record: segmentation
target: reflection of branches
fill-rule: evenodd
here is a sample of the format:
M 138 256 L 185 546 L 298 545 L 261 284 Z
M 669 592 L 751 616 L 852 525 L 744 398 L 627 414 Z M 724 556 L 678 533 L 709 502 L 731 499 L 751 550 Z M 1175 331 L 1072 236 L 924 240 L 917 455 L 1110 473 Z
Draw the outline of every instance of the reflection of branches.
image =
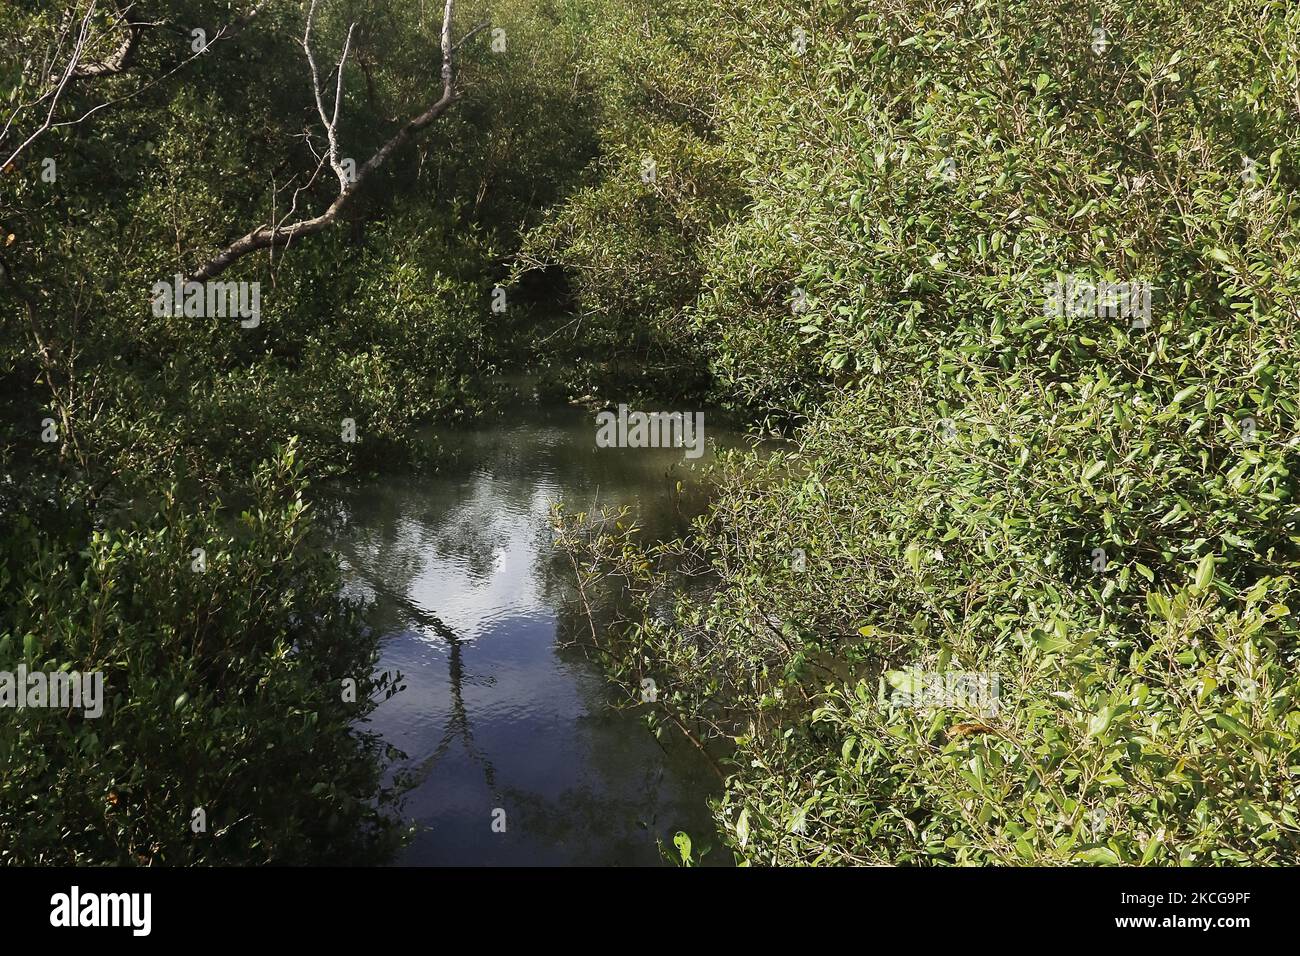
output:
M 454 630 L 434 614 L 418 606 L 408 598 L 380 585 L 369 578 L 363 578 L 370 587 L 397 606 L 420 628 L 432 633 L 446 642 L 449 649 L 449 685 L 451 697 L 451 710 L 445 733 L 434 751 L 416 773 L 419 779 L 426 778 L 438 760 L 449 751 L 454 740 L 459 736 L 469 757 L 483 768 L 485 783 L 500 804 L 500 792 L 497 786 L 495 769 L 488 757 L 480 751 L 474 742 L 468 711 L 464 701 L 463 688 L 466 681 L 462 656 L 464 642 Z
M 577 535 L 581 533 L 581 523 L 565 525 L 562 509 L 557 507 L 553 512 L 557 534 L 557 546 L 569 559 L 573 573 L 573 580 L 591 636 L 590 642 L 578 641 L 574 643 L 586 643 L 590 649 L 599 650 L 602 644 L 596 621 L 596 613 L 588 594 L 588 588 L 600 584 L 602 580 L 616 576 L 614 571 L 599 572 L 594 566 L 585 568 L 579 565 L 578 558 L 580 547 Z M 715 757 L 668 704 L 643 694 L 640 702 L 650 706 L 669 719 L 683 735 L 708 760 L 710 767 L 725 785 L 726 775 Z M 612 522 L 617 524 L 628 516 L 628 509 L 624 507 L 615 512 L 604 511 L 599 518 L 593 516 L 590 521 L 595 525 Z M 636 678 L 638 687 L 642 676 L 638 671 Z M 629 702 L 638 703 L 634 692 Z

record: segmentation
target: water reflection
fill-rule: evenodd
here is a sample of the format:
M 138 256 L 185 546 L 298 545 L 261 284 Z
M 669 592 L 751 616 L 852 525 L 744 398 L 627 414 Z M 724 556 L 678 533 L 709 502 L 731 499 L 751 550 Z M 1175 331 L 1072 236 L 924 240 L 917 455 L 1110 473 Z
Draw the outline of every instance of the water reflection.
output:
M 649 535 L 664 536 L 685 530 L 673 487 L 691 474 L 679 449 L 596 449 L 593 414 L 566 407 L 533 410 L 464 434 L 440 436 L 457 447 L 456 464 L 434 478 L 382 478 L 346 492 L 340 502 L 337 541 L 354 592 L 374 598 L 385 639 L 381 668 L 402 671 L 408 689 L 382 704 L 372 720 L 376 730 L 407 755 L 418 783 L 407 799 L 406 812 L 424 828 L 400 862 L 411 864 L 659 864 L 655 840 L 685 829 L 697 843 L 716 843 L 705 801 L 718 784 L 702 756 L 683 743 L 661 746 L 638 716 L 609 709 L 609 689 L 595 668 L 576 651 L 559 647 L 576 621 L 564 611 L 570 588 L 551 547 L 550 506 L 561 499 L 573 510 L 626 503 L 634 508 Z M 506 832 L 493 832 L 493 813 L 505 811 Z M 708 437 L 734 443 L 735 436 L 710 427 Z

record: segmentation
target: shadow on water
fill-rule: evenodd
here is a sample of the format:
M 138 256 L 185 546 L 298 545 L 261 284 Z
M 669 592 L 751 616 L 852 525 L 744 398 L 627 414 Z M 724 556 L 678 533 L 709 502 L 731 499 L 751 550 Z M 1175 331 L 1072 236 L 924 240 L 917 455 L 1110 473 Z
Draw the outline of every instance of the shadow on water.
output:
M 379 478 L 339 492 L 335 546 L 347 571 L 349 593 L 375 601 L 375 619 L 384 636 L 380 669 L 401 672 L 407 689 L 381 704 L 371 719 L 372 728 L 409 757 L 402 769 L 417 781 L 406 798 L 405 813 L 421 827 L 399 864 L 655 865 L 662 862 L 655 837 L 671 847 L 672 834 L 685 829 L 697 845 L 718 845 L 707 805 L 719 782 L 702 756 L 683 741 L 657 741 L 640 715 L 611 708 L 611 691 L 594 664 L 564 643 L 577 623 L 569 608 L 572 589 L 552 548 L 550 505 L 562 500 L 571 511 L 628 504 L 652 540 L 684 532 L 689 516 L 680 513 L 676 482 L 691 480 L 681 449 L 596 449 L 594 414 L 574 407 L 531 407 L 469 431 L 439 433 L 437 439 L 455 453 L 453 461 L 437 476 Z M 706 437 L 723 445 L 739 445 L 741 438 L 706 421 Z M 726 854 L 715 849 L 705 863 L 725 863 Z

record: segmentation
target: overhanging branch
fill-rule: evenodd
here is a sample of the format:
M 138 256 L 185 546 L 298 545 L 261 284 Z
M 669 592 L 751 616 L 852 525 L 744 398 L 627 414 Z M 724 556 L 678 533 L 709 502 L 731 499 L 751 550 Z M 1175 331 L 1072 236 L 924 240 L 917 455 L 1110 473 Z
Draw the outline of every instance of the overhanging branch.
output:
M 391 156 L 439 118 L 460 97 L 454 87 L 453 55 L 459 45 L 452 42 L 452 19 L 454 0 L 446 0 L 440 42 L 442 54 L 442 91 L 440 97 L 425 110 L 410 119 L 349 177 L 345 173 L 338 155 L 337 128 L 342 91 L 343 62 L 348 54 L 352 32 L 350 27 L 340 64 L 332 119 L 327 117 L 314 60 L 310 50 L 311 14 L 316 6 L 313 2 L 303 43 L 311 69 L 318 112 L 325 127 L 329 144 L 329 161 L 339 179 L 339 193 L 327 209 L 317 216 L 292 222 L 259 225 L 232 243 L 194 270 L 188 277 L 188 281 L 203 282 L 219 276 L 238 260 L 251 253 L 265 249 L 285 247 L 297 239 L 318 233 L 330 227 L 352 203 L 360 190 L 369 179 Z M 480 24 L 460 42 L 483 28 Z

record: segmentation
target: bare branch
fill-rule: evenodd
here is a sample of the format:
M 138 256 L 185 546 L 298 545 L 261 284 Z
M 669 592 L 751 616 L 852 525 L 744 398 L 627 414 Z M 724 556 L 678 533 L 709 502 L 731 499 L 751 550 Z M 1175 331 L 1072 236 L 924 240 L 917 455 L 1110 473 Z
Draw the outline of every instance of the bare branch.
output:
M 146 24 L 134 22 L 128 19 L 129 7 L 124 10 L 116 4 L 120 26 L 125 27 L 125 36 L 117 49 L 103 60 L 87 63 L 83 62 L 76 65 L 72 74 L 72 79 L 92 79 L 120 73 L 128 66 L 135 52 Z
M 78 64 L 90 38 L 90 22 L 95 11 L 96 3 L 92 0 L 83 19 L 71 56 L 50 98 L 49 108 L 41 125 L 0 164 L 0 170 L 6 169 L 32 143 L 51 128 L 58 103 Z
M 469 31 L 454 45 L 453 50 L 457 51 L 467 42 L 480 32 L 490 26 L 490 20 L 483 20 L 478 23 Z
M 340 192 L 327 209 L 318 216 L 289 223 L 262 224 L 236 240 L 191 273 L 187 280 L 201 282 L 220 275 L 240 258 L 259 250 L 287 246 L 295 240 L 320 232 L 331 226 L 353 201 L 364 183 L 399 149 L 439 118 L 459 97 L 454 88 L 453 54 L 458 45 L 452 43 L 452 17 L 454 0 L 446 0 L 440 42 L 443 60 L 441 70 L 442 94 L 426 110 L 410 119 L 361 166 L 350 180 L 341 173 L 341 162 L 335 169 L 340 178 Z M 338 107 L 342 92 L 342 61 L 340 65 L 333 120 L 326 118 L 323 100 L 319 94 L 319 82 L 309 45 L 310 21 L 315 5 L 314 0 L 304 41 L 313 75 L 313 87 L 317 94 L 317 108 L 330 140 L 331 165 L 336 164 Z
M 162 24 L 129 20 L 130 4 L 124 9 L 115 3 L 122 24 L 126 25 L 126 35 L 117 50 L 105 59 L 97 62 L 84 62 L 84 56 L 92 40 L 89 26 L 99 0 L 91 0 L 71 52 L 58 80 L 33 101 L 15 107 L 0 133 L 0 144 L 4 143 L 15 120 L 24 111 L 49 102 L 43 123 L 0 164 L 0 170 L 6 169 L 39 138 L 51 129 L 80 124 L 100 110 L 132 98 L 173 75 L 221 40 L 235 37 L 270 4 L 271 0 L 262 0 L 231 23 L 222 26 L 201 52 L 193 54 L 168 72 L 126 95 L 98 104 L 71 120 L 52 122 L 59 102 L 73 80 L 92 80 L 123 73 L 130 65 L 144 30 Z M 67 34 L 66 27 L 45 70 L 49 73 L 49 64 L 56 61 Z
M 330 165 L 334 170 L 342 189 L 346 190 L 349 184 L 348 175 L 342 166 L 337 132 L 345 65 L 348 57 L 356 24 L 350 25 L 337 68 L 337 80 L 332 118 L 327 116 L 323 100 L 318 70 L 311 46 L 311 33 L 318 0 L 312 0 L 307 16 L 304 34 L 301 44 L 307 58 L 311 74 L 313 93 L 318 113 L 326 132 Z

